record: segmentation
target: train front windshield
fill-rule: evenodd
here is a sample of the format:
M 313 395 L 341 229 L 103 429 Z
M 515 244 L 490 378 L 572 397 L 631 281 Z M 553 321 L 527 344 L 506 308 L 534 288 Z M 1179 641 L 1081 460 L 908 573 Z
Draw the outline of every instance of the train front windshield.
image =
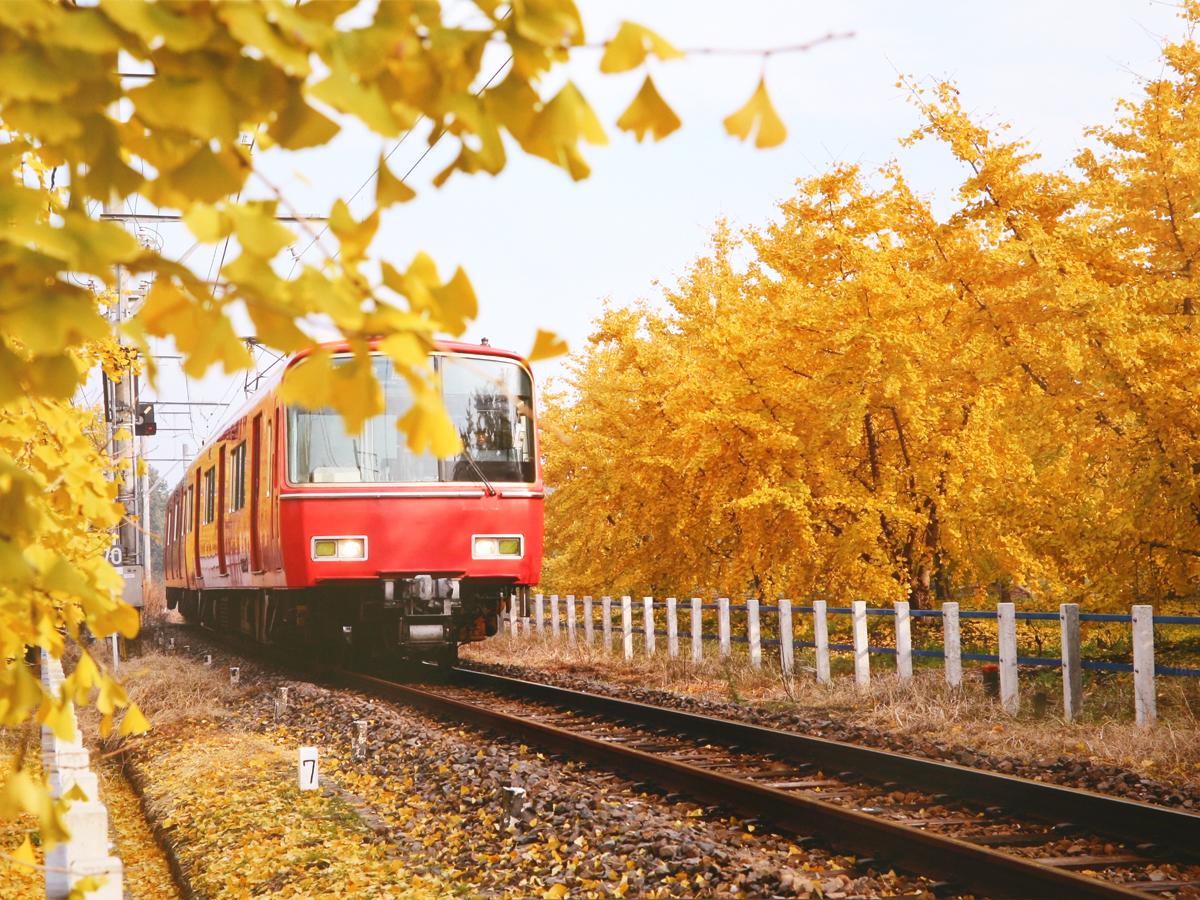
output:
M 406 447 L 406 435 L 397 428 L 397 420 L 411 408 L 412 394 L 407 382 L 396 373 L 389 358 L 377 355 L 374 360 L 375 373 L 384 391 L 385 412 L 368 420 L 357 434 L 347 435 L 340 415 L 330 408 L 311 410 L 288 407 L 288 470 L 290 483 L 433 483 L 486 481 L 529 483 L 535 482 L 533 427 L 529 412 L 532 408 L 532 385 L 528 372 L 514 362 L 492 358 L 439 355 L 432 357 L 441 377 L 444 402 L 466 450 L 454 458 L 439 460 L 429 454 L 414 454 Z M 335 365 L 347 363 L 350 358 L 334 359 Z

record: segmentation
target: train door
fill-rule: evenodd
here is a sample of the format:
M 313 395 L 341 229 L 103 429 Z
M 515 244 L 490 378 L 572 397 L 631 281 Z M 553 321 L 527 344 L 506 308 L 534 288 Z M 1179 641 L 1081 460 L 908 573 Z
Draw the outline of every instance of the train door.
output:
M 251 434 L 251 454 L 250 513 L 250 543 L 251 571 L 257 573 L 263 570 L 260 539 L 261 511 L 262 433 L 262 413 L 253 418 Z
M 214 505 L 216 520 L 217 551 L 219 567 L 219 572 L 222 576 L 227 574 L 225 538 L 225 522 L 227 517 L 226 496 L 226 447 L 222 445 L 219 452 L 216 498 Z
M 200 534 L 200 508 L 202 504 L 201 483 L 201 467 L 197 466 L 194 485 L 188 489 L 192 492 L 191 514 L 189 517 L 192 536 L 193 573 L 199 589 L 201 574 Z

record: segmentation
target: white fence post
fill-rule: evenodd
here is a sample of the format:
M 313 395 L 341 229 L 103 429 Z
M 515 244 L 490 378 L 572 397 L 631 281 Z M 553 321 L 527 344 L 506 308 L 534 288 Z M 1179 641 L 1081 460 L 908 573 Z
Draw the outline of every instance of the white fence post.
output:
M 608 596 L 601 597 L 602 617 L 602 633 L 604 648 L 606 653 L 612 653 L 612 621 L 611 614 L 612 598 Z
M 729 658 L 731 654 L 730 619 L 729 598 L 718 598 L 718 632 L 721 658 Z
M 568 636 L 570 645 L 574 647 L 576 640 L 576 604 L 574 595 L 566 595 L 566 612 Z
M 544 637 L 544 601 L 543 594 L 538 593 L 535 598 L 535 614 L 536 630 L 539 637 Z
M 73 801 L 62 817 L 71 837 L 46 852 L 44 873 L 45 895 L 53 900 L 65 900 L 78 881 L 90 875 L 105 878 L 105 885 L 87 895 L 95 900 L 120 900 L 123 896 L 123 865 L 119 858 L 109 855 L 109 826 L 107 809 L 99 799 L 99 780 L 90 769 L 90 755 L 77 731 L 75 741 L 63 741 L 44 725 L 41 730 L 42 746 L 42 764 L 52 797 L 60 798 L 77 786 L 87 799 Z M 46 692 L 58 696 L 65 676 L 60 661 L 41 650 L 41 678 Z
M 653 656 L 655 652 L 656 641 L 655 636 L 653 605 L 653 597 L 643 597 L 643 620 L 645 649 L 647 656 Z
M 827 684 L 831 683 L 831 672 L 828 633 L 827 604 L 826 600 L 814 600 L 813 605 L 814 634 L 816 669 L 816 675 L 818 683 Z
M 1073 721 L 1081 714 L 1082 692 L 1082 675 L 1079 616 L 1079 605 L 1075 603 L 1060 603 L 1061 657 L 1063 684 L 1064 718 L 1068 721 Z
M 631 597 L 627 595 L 621 597 L 622 609 L 622 623 L 623 651 L 625 660 L 632 660 L 633 655 L 632 622 Z
M 518 609 L 518 601 L 515 595 L 510 599 L 509 620 L 510 634 L 515 639 L 518 635 L 519 622 Z
M 552 637 L 557 641 L 560 634 L 559 599 L 557 594 L 551 595 L 550 602 L 551 628 Z
M 1132 605 L 1131 612 L 1136 723 L 1140 726 L 1149 727 L 1156 723 L 1156 696 L 1153 621 L 1153 607 L 1149 605 Z
M 761 633 L 759 617 L 759 602 L 757 597 L 747 597 L 747 634 L 751 666 L 756 669 L 761 669 Z
M 854 662 L 856 686 L 860 689 L 868 688 L 870 676 L 870 667 L 866 610 L 866 602 L 861 600 L 854 600 L 852 604 Z
M 1002 602 L 997 605 L 999 672 L 1001 705 L 1004 711 L 1011 715 L 1016 715 L 1019 710 L 1019 695 L 1017 661 L 1017 649 L 1015 621 L 1015 605 L 1011 602 Z
M 959 602 L 949 601 L 942 603 L 944 672 L 946 683 L 953 688 L 960 688 L 962 681 L 961 640 L 959 622 Z
M 531 628 L 530 617 L 526 615 L 522 617 L 522 630 L 523 636 L 528 640 L 531 636 Z
M 586 643 L 589 649 L 593 646 L 594 641 L 593 598 L 589 595 L 585 595 L 583 599 L 584 635 Z
M 895 639 L 897 655 L 897 674 L 900 679 L 911 679 L 913 673 L 912 662 L 911 621 L 910 605 L 908 601 L 895 601 L 894 605 L 895 615 Z
M 691 614 L 690 619 L 691 645 L 691 655 L 693 663 L 698 663 L 702 661 L 703 655 L 702 612 L 702 599 L 694 596 L 690 601 Z
M 678 638 L 677 607 L 677 602 L 675 597 L 668 597 L 666 601 L 668 652 L 669 657 L 673 659 L 678 657 L 679 653 Z
M 790 599 L 780 598 L 778 602 L 778 622 L 780 665 L 782 673 L 786 676 L 790 676 L 794 669 L 794 640 L 792 624 L 792 612 Z

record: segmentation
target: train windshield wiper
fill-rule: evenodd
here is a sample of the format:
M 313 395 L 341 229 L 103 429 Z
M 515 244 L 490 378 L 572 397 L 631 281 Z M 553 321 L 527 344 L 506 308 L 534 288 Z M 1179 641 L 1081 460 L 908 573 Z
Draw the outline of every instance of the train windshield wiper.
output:
M 478 476 L 485 488 L 486 493 L 491 496 L 497 496 L 498 493 L 485 476 L 481 468 L 474 459 L 464 443 L 462 453 L 464 457 Z

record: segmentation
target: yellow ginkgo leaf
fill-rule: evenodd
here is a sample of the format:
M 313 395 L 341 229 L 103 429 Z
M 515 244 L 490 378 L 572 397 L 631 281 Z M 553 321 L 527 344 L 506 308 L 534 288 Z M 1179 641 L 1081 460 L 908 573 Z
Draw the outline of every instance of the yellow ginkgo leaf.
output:
M 657 140 L 661 140 L 680 127 L 681 121 L 671 108 L 660 95 L 652 81 L 651 77 L 647 75 L 637 95 L 618 120 L 616 125 L 623 130 L 633 132 L 640 143 L 648 131 Z
M 127 736 L 145 733 L 150 730 L 150 724 L 140 710 L 136 703 L 131 703 L 122 718 L 118 731 L 119 736 Z
M 630 70 L 642 64 L 647 56 L 652 54 L 662 60 L 682 58 L 685 54 L 656 33 L 645 27 L 625 20 L 620 26 L 616 35 L 607 44 L 600 65 L 601 71 L 605 73 L 616 73 Z
M 536 333 L 533 347 L 526 358 L 531 362 L 555 357 L 569 352 L 567 342 L 553 332 L 539 329 Z
M 748 141 L 752 131 L 756 131 L 755 146 L 759 148 L 769 148 L 783 143 L 787 135 L 786 127 L 771 103 L 764 80 L 761 79 L 754 93 L 744 106 L 723 120 L 728 134 Z
M 379 159 L 376 183 L 376 207 L 385 208 L 395 203 L 407 202 L 416 196 L 416 192 L 391 172 L 387 165 L 385 158 L 381 155 Z
M 21 845 L 11 853 L 11 859 L 15 862 L 34 867 L 37 863 L 33 848 L 28 833 Z

